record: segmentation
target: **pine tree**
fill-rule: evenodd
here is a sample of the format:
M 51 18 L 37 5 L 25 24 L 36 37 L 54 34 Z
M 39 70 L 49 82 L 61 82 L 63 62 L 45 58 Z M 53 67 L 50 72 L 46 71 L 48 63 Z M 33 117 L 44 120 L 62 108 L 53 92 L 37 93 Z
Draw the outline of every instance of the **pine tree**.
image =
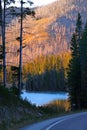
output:
M 72 37 L 71 44 L 71 53 L 72 57 L 69 63 L 68 76 L 68 80 L 69 90 L 70 98 L 71 106 L 72 108 L 74 104 L 74 108 L 77 109 L 81 109 L 81 96 L 80 98 L 81 94 L 81 78 L 82 80 L 81 76 L 82 70 L 81 63 L 82 61 L 81 56 L 81 52 L 80 45 L 82 34 L 82 21 L 80 13 L 78 13 L 78 16 L 76 24 L 76 28 L 75 32 Z
M 82 81 L 81 85 L 82 83 L 81 89 L 82 95 L 81 93 L 82 106 L 83 108 L 87 108 L 87 23 L 86 23 L 82 36 L 82 38 L 80 44 L 80 49 L 81 63 L 81 83 Z
M 78 16 L 76 24 L 76 30 L 75 30 L 77 37 L 79 43 L 81 38 L 82 32 L 82 21 L 80 13 L 78 13 Z
M 80 109 L 80 95 L 79 97 L 81 85 L 81 80 L 79 79 L 81 79 L 80 75 L 81 77 L 80 67 L 79 52 L 79 50 L 77 42 L 77 38 L 76 34 L 73 34 L 71 41 L 71 53 L 72 57 L 69 63 L 68 76 L 68 81 L 69 91 L 70 97 L 71 107 L 72 109 L 74 105 L 75 109 Z

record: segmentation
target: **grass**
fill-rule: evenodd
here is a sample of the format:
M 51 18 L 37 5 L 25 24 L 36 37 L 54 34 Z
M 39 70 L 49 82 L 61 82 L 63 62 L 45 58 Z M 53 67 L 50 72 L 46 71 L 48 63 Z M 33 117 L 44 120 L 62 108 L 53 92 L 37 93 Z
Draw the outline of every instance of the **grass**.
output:
M 70 102 L 69 104 L 68 100 L 57 100 L 50 102 L 51 103 L 44 105 L 47 107 L 48 107 L 53 110 L 60 113 L 60 112 L 64 112 L 69 111 L 70 106 Z
M 22 127 L 28 124 L 28 125 L 34 123 L 47 119 L 51 118 L 65 115 L 73 113 L 74 112 L 71 112 L 69 108 L 70 108 L 70 105 L 68 101 L 66 100 L 56 100 L 50 103 L 43 106 L 37 107 L 34 105 L 33 105 L 27 101 L 25 100 L 20 99 L 15 95 L 14 94 L 12 91 L 10 91 L 7 89 L 1 86 L 0 87 L 0 130 L 18 130 L 18 128 Z
M 56 100 L 52 102 L 43 106 L 37 107 L 34 108 L 37 109 L 38 113 L 39 111 L 40 116 L 36 117 L 34 115 L 34 117 L 30 119 L 31 118 L 27 118 L 29 119 L 18 126 L 23 126 L 29 124 L 27 125 L 38 122 L 39 121 L 43 121 L 43 120 L 51 118 L 65 115 L 70 113 L 69 110 L 69 102 L 66 100 Z
M 40 107 L 35 107 L 37 106 L 33 105 L 27 101 L 26 100 L 22 101 L 24 100 L 18 98 L 17 95 L 16 95 L 11 91 L 10 91 L 2 86 L 0 86 L 0 130 L 10 130 L 11 127 L 12 130 L 16 130 L 20 127 L 24 126 L 24 125 L 33 123 L 39 121 L 41 121 L 45 119 L 51 118 L 59 115 L 65 114 L 68 110 L 68 105 L 69 105 L 67 101 L 61 100 L 63 101 L 58 100 L 57 102 L 57 100 L 51 103 Z

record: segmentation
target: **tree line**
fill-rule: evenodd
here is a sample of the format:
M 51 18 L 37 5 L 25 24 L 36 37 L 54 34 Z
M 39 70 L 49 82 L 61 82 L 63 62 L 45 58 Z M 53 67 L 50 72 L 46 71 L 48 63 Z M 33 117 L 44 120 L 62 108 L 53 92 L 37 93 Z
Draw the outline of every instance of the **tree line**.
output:
M 66 52 L 65 56 L 61 57 L 60 55 L 54 55 L 38 57 L 34 60 L 32 62 L 28 63 L 23 66 L 23 73 L 25 77 L 26 75 L 25 79 L 26 83 L 25 82 L 26 86 L 25 86 L 28 91 L 66 91 L 66 67 L 67 69 L 66 63 L 67 65 L 70 58 L 70 54 L 67 54 Z M 64 60 L 65 57 L 65 62 Z M 67 59 L 69 60 L 66 60 Z
M 73 33 L 71 41 L 71 59 L 69 62 L 68 70 L 66 76 L 66 68 L 64 65 L 64 61 L 58 56 L 42 57 L 38 60 L 29 63 L 24 66 L 23 67 L 23 73 L 22 70 L 22 51 L 23 47 L 22 44 L 23 38 L 22 40 L 23 23 L 23 19 L 25 15 L 25 14 L 32 15 L 30 14 L 34 15 L 34 12 L 32 12 L 29 10 L 26 11 L 28 12 L 23 12 L 23 4 L 24 4 L 23 0 L 21 0 L 20 3 L 21 3 L 20 24 L 20 37 L 17 37 L 16 40 L 18 40 L 20 44 L 19 53 L 20 51 L 19 62 L 19 66 L 11 66 L 11 75 L 14 80 L 16 78 L 18 81 L 18 88 L 19 94 L 22 84 L 22 77 L 25 79 L 26 85 L 27 90 L 36 90 L 41 91 L 46 90 L 44 91 L 50 90 L 50 89 L 54 91 L 57 90 L 65 90 L 66 84 L 67 83 L 66 78 L 68 78 L 68 85 L 67 89 L 69 93 L 69 100 L 71 104 L 71 109 L 80 109 L 87 108 L 87 23 L 86 23 L 84 28 L 83 29 L 82 22 L 82 21 L 80 13 L 78 15 L 75 32 Z M 7 53 L 5 48 L 6 44 L 5 33 L 6 24 L 5 21 L 6 5 L 11 3 L 12 2 L 16 2 L 13 0 L 5 0 L 3 1 L 4 7 L 2 11 L 2 1 L 0 0 L 0 26 L 1 32 L 0 32 L 2 43 L 1 41 L 0 48 L 0 70 L 3 70 L 3 76 L 2 81 L 3 79 L 3 84 L 6 88 L 6 70 L 6 53 Z M 59 87 L 62 86 L 61 88 Z
M 2 79 L 2 82 L 5 88 L 7 86 L 7 82 L 8 82 L 12 83 L 13 81 L 13 86 L 16 86 L 14 85 L 17 81 L 18 83 L 18 88 L 19 94 L 22 84 L 22 78 L 26 77 L 25 75 L 27 75 L 26 81 L 26 88 L 29 89 L 33 90 L 38 88 L 38 90 L 48 90 L 46 91 L 55 90 L 65 90 L 65 84 L 64 80 L 65 80 L 64 76 L 65 74 L 64 69 L 62 63 L 62 62 L 59 57 L 54 56 L 50 56 L 43 58 L 45 57 L 40 58 L 40 60 L 36 60 L 32 62 L 27 65 L 24 65 L 23 69 L 23 73 L 22 70 L 22 51 L 23 47 L 22 45 L 23 37 L 22 39 L 23 27 L 23 19 L 25 16 L 26 15 L 30 15 L 34 16 L 35 14 L 34 12 L 28 9 L 24 11 L 23 8 L 24 1 L 22 0 L 20 2 L 21 7 L 20 14 L 15 13 L 15 11 L 13 7 L 11 11 L 12 15 L 15 15 L 20 17 L 20 36 L 15 39 L 19 42 L 20 46 L 19 50 L 20 54 L 19 59 L 19 66 L 11 66 L 9 70 L 9 67 L 7 67 L 6 62 L 6 53 L 9 53 L 7 52 L 6 51 L 6 17 L 6 13 L 7 5 L 12 4 L 10 3 L 15 3 L 15 0 L 8 0 L 0 1 L 0 20 L 1 38 L 2 42 L 0 44 L 0 68 L 1 72 L 0 75 Z M 28 65 L 29 70 L 28 72 L 27 67 Z M 2 9 L 2 3 L 3 1 L 3 6 L 4 5 Z M 32 2 L 29 3 L 32 4 Z M 54 85 L 54 90 L 53 88 Z M 41 63 L 42 61 L 42 65 Z M 31 83 L 31 87 L 30 85 Z
M 26 88 L 26 90 L 31 91 L 66 91 L 66 86 L 67 86 L 66 82 L 67 76 L 67 66 L 69 62 L 70 56 L 71 58 L 70 53 L 66 53 L 59 55 L 60 54 L 56 55 L 50 55 L 37 57 L 37 58 L 23 65 L 22 72 L 23 81 L 22 82 L 22 88 Z M 11 86 L 17 86 L 17 82 L 18 80 L 17 76 L 15 76 L 17 73 L 17 71 L 13 70 L 15 69 L 11 67 L 7 67 L 7 82 L 10 84 L 14 84 Z M 14 77 L 13 75 L 14 73 Z
M 1 21 L 0 23 L 2 32 L 1 35 L 2 39 L 2 43 L 0 45 L 0 63 L 1 70 L 3 69 L 0 74 L 2 75 L 3 72 L 2 82 L 3 80 L 3 84 L 6 88 L 8 82 L 15 84 L 17 80 L 18 84 L 18 88 L 19 94 L 22 84 L 22 77 L 25 78 L 26 76 L 26 88 L 29 89 L 33 90 L 38 88 L 38 90 L 65 90 L 65 70 L 64 63 L 66 67 L 67 62 L 66 64 L 59 56 L 50 56 L 42 57 L 38 59 L 38 58 L 32 62 L 31 62 L 28 64 L 23 66 L 23 73 L 22 70 L 22 51 L 23 47 L 22 44 L 23 38 L 22 40 L 23 24 L 23 20 L 26 14 L 34 16 L 35 14 L 34 12 L 28 9 L 24 11 L 23 8 L 24 1 L 22 0 L 20 1 L 21 7 L 20 14 L 15 13 L 15 11 L 13 7 L 11 11 L 13 16 L 14 15 L 21 17 L 20 18 L 20 36 L 15 39 L 19 42 L 20 46 L 19 50 L 20 54 L 19 59 L 19 66 L 11 66 L 10 69 L 6 65 L 6 53 L 9 53 L 7 52 L 6 51 L 6 40 L 5 36 L 6 32 L 6 17 L 5 19 L 6 13 L 6 6 L 11 3 L 15 3 L 15 0 L 5 0 L 3 1 L 4 5 L 4 7 L 2 10 L 2 1 L 0 1 L 1 10 L 0 11 L 0 17 Z M 65 58 L 66 57 L 69 55 L 65 54 Z M 67 58 L 63 59 L 66 60 L 65 59 L 67 60 Z M 32 4 L 32 2 L 29 3 Z M 28 67 L 29 69 L 29 70 L 27 69 Z M 34 87 L 31 87 L 32 85 Z M 3 21 L 4 19 L 4 23 Z M 29 80 L 30 78 L 30 82 Z M 54 85 L 54 89 L 53 87 Z M 30 85 L 31 83 L 31 86 Z

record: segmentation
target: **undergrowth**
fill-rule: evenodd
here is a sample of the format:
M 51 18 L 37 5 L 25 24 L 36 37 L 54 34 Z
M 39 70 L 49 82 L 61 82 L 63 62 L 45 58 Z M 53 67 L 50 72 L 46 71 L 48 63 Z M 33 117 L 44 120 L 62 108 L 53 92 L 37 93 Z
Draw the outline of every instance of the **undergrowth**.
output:
M 0 130 L 10 130 L 10 126 L 13 130 L 15 130 L 15 126 L 17 130 L 18 127 L 23 125 L 35 122 L 48 118 L 59 115 L 63 113 L 67 113 L 65 112 L 69 110 L 68 109 L 69 105 L 67 101 L 61 100 L 63 101 L 55 101 L 49 104 L 42 106 L 38 107 L 34 105 L 33 105 L 29 102 L 27 100 L 23 100 L 17 96 L 14 92 L 8 89 L 3 87 L 4 86 L 0 86 L 0 117 L 1 115 L 0 120 Z

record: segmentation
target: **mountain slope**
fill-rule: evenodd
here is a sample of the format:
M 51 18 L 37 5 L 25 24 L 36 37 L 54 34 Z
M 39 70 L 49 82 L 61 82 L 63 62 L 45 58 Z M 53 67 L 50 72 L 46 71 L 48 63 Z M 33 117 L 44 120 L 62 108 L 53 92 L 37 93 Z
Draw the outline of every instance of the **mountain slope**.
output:
M 86 8 L 87 2 L 86 0 L 60 0 L 46 6 L 40 7 L 36 9 L 36 18 L 30 18 L 28 15 L 24 20 L 23 27 L 24 25 L 23 36 L 23 44 L 25 47 L 23 50 L 23 63 L 30 62 L 28 61 L 32 60 L 37 57 L 43 55 L 47 55 L 56 54 L 64 52 L 69 51 L 70 45 L 70 39 L 73 32 L 75 28 L 76 21 L 78 12 L 80 12 L 83 20 L 83 23 L 85 23 L 87 18 L 86 11 L 87 13 L 87 6 Z M 19 18 L 15 19 L 17 20 L 12 20 L 8 27 L 7 28 L 7 32 L 11 32 L 6 34 L 6 36 L 8 44 L 7 45 L 7 62 L 8 60 L 10 64 L 16 64 L 18 63 L 19 55 L 18 51 L 19 47 L 19 42 L 16 40 L 15 39 L 19 36 L 20 28 Z

